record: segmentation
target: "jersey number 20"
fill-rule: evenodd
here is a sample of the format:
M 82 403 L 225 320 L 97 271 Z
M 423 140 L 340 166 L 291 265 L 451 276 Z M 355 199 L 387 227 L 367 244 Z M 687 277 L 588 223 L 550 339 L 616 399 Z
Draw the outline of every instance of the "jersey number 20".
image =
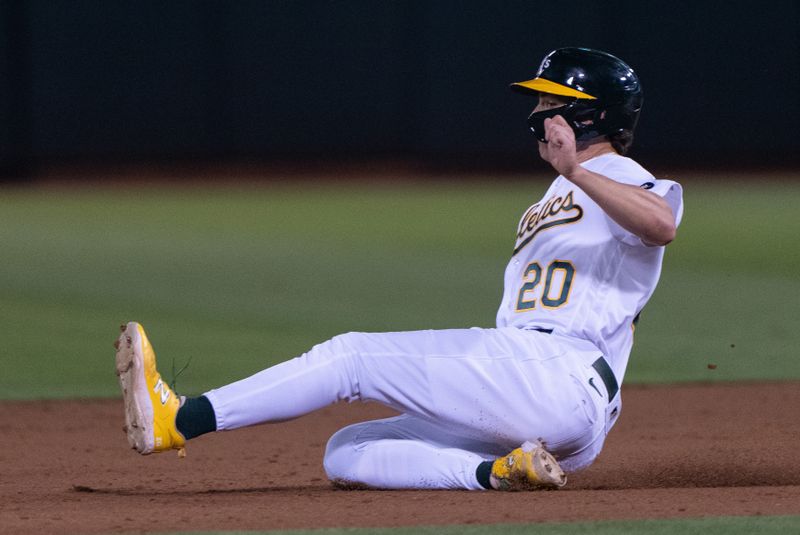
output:
M 541 296 L 541 305 L 547 308 L 557 308 L 566 303 L 568 299 L 575 270 L 574 266 L 568 261 L 555 260 L 546 267 L 545 280 Z M 543 270 L 539 262 L 533 262 L 526 267 L 523 276 L 524 283 L 519 292 L 516 310 L 521 311 L 535 309 L 537 300 L 531 296 L 541 282 Z M 558 288 L 560 283 L 560 291 Z

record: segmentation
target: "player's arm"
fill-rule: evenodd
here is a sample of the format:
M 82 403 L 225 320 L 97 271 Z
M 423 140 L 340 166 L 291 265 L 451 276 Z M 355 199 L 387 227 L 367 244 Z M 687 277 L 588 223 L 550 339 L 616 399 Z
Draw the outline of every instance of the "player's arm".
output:
M 674 239 L 676 231 L 672 209 L 662 197 L 644 189 L 634 186 L 617 182 L 597 173 L 592 172 L 578 165 L 576 170 L 565 177 L 582 189 L 588 195 L 618 224 L 641 239 L 647 245 L 666 245 Z
M 674 216 L 668 203 L 661 197 L 653 193 L 635 186 L 620 183 L 600 174 L 592 172 L 584 168 L 578 163 L 575 144 L 574 133 L 561 116 L 545 120 L 545 126 L 548 142 L 546 147 L 547 159 L 556 170 L 579 187 L 588 195 L 618 224 L 641 239 L 647 245 L 666 245 L 674 239 L 676 231 Z

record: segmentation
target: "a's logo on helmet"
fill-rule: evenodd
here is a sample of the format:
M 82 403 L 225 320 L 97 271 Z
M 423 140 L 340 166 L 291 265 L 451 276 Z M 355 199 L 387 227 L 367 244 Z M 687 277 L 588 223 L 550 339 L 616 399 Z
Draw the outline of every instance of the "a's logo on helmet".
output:
M 541 63 L 537 73 L 537 76 L 550 66 L 550 57 L 548 56 L 549 57 L 545 57 Z

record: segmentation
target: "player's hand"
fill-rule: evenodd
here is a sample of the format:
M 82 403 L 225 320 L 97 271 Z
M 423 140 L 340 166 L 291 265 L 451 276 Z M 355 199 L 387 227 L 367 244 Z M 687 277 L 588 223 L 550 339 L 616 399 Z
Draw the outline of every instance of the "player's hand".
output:
M 541 153 L 542 157 L 551 164 L 554 169 L 562 175 L 569 178 L 579 166 L 576 154 L 576 142 L 573 130 L 562 116 L 558 115 L 551 119 L 549 118 L 544 120 L 545 136 L 548 142 L 542 146 Z

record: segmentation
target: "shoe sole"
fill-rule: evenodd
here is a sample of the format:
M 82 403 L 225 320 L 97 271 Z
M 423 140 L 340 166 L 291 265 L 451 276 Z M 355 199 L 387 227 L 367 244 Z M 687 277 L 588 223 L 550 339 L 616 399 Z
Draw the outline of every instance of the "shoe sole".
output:
M 142 348 L 142 342 L 137 323 L 131 322 L 125 326 L 121 326 L 121 334 L 115 343 L 116 353 L 116 371 L 123 394 L 125 410 L 125 430 L 130 447 L 144 455 L 154 452 L 154 433 L 152 427 L 154 419 L 153 405 L 150 398 L 144 373 L 144 360 Z
M 547 488 L 561 488 L 566 484 L 567 478 L 554 456 L 544 449 L 540 444 L 530 442 L 526 442 L 521 446 L 523 451 L 531 453 L 534 469 L 540 480 L 536 486 Z

